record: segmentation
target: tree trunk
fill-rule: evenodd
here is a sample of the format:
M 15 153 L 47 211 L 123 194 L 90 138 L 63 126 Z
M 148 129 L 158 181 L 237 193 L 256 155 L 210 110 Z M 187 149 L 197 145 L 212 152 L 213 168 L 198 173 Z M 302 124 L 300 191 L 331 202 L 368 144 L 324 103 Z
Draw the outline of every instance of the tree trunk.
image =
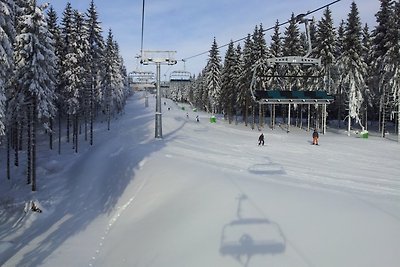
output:
M 246 98 L 245 111 L 245 117 L 244 119 L 246 128 L 248 125 L 248 121 L 249 113 L 248 115 L 249 106 L 248 101 Z
M 92 82 L 90 94 L 90 145 L 93 145 L 93 132 L 94 114 L 94 77 L 92 77 Z
M 108 103 L 107 106 L 107 129 L 110 130 L 111 116 L 111 112 L 110 103 Z M 108 102 L 111 101 L 109 98 Z
M 276 121 L 276 104 L 273 104 L 272 109 L 272 129 L 275 129 Z
M 19 143 L 18 141 L 20 140 L 18 134 L 19 133 L 18 128 L 18 123 L 15 123 L 15 127 L 13 131 L 12 129 L 12 138 L 14 150 L 14 166 L 19 166 Z
M 32 164 L 32 143 L 31 145 L 32 139 L 32 107 L 33 106 L 29 105 L 27 114 L 28 119 L 27 138 L 27 180 L 27 184 L 31 184 L 32 172 L 32 168 L 31 170 Z
M 53 150 L 53 120 L 51 117 L 49 120 L 50 133 L 49 134 L 49 144 L 50 150 Z
M 349 102 L 349 106 L 348 121 L 348 134 L 346 135 L 350 136 L 351 127 L 351 123 L 350 108 L 351 110 L 350 104 L 350 100 Z
M 75 116 L 75 153 L 78 153 L 78 145 L 79 137 L 78 139 L 79 133 L 79 117 L 77 113 Z
M 38 119 L 37 112 L 37 107 L 36 98 L 33 99 L 32 118 L 32 143 L 31 141 L 32 147 L 32 167 L 31 165 L 32 173 L 32 191 L 36 191 L 36 144 L 37 146 L 36 141 L 37 121 L 37 117 Z
M 62 128 L 62 124 L 61 119 L 62 121 L 61 114 L 61 108 L 59 105 L 58 114 L 58 154 L 61 154 L 61 140 Z
M 70 130 L 71 122 L 71 118 L 70 114 L 67 114 L 67 143 L 70 143 Z
M 252 118 L 251 129 L 254 130 L 255 126 L 255 108 L 253 103 L 252 108 Z
M 300 122 L 299 126 L 302 130 L 303 126 L 303 105 L 300 105 Z
M 7 179 L 9 180 L 11 179 L 10 170 L 11 166 L 9 165 L 11 164 L 10 159 L 11 149 L 10 145 L 11 141 L 11 137 L 10 128 L 7 132 L 7 172 L 6 170 Z

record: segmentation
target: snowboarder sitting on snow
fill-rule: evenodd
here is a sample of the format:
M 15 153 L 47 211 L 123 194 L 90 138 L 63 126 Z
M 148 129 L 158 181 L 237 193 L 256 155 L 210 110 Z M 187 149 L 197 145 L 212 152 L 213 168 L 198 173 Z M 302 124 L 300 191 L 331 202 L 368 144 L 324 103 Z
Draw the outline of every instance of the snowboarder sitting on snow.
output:
M 315 128 L 314 131 L 312 135 L 313 140 L 312 143 L 314 145 L 318 145 L 318 141 L 319 135 L 317 130 Z
M 262 132 L 258 139 L 259 143 L 258 142 L 259 147 L 261 144 L 264 145 L 264 136 Z

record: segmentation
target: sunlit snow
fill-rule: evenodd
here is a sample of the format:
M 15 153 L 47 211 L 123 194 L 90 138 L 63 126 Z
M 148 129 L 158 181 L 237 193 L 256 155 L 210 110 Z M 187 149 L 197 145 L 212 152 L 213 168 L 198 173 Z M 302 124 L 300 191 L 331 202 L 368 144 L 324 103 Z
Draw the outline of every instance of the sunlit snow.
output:
M 264 129 L 266 146 L 257 146 L 259 131 L 234 123 L 230 125 L 219 116 L 216 123 L 210 123 L 209 114 L 192 111 L 188 106 L 163 99 L 163 139 L 154 139 L 154 120 L 155 100 L 152 95 L 149 99 L 149 107 L 145 107 L 143 96 L 141 91 L 129 99 L 124 115 L 112 122 L 109 132 L 105 123 L 97 124 L 93 148 L 81 139 L 79 154 L 74 154 L 71 145 L 64 142 L 62 155 L 47 150 L 47 140 L 43 140 L 38 152 L 38 191 L 33 194 L 25 183 L 23 168 L 13 170 L 12 181 L 1 180 L 0 245 L 0 266 L 155 266 L 159 267 L 290 266 L 331 266 L 400 267 L 400 145 L 396 142 L 372 136 L 367 139 L 329 128 L 327 134 L 320 137 L 319 146 L 311 145 L 311 133 L 292 126 L 290 134 L 284 129 Z M 28 200 L 33 200 L 43 209 L 42 213 L 24 212 L 24 207 Z M 5 153 L 2 147 L 2 167 Z M 194 120 L 198 113 L 200 122 Z

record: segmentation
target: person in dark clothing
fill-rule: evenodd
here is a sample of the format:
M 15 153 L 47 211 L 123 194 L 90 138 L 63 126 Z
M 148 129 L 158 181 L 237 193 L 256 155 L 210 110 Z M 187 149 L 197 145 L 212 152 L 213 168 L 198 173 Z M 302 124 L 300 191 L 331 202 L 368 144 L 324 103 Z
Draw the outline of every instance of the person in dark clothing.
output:
M 314 129 L 314 131 L 312 135 L 313 140 L 312 143 L 314 145 L 318 145 L 319 134 L 317 130 L 318 129 Z
M 264 136 L 262 132 L 258 139 L 259 143 L 258 142 L 259 147 L 261 144 L 264 145 Z

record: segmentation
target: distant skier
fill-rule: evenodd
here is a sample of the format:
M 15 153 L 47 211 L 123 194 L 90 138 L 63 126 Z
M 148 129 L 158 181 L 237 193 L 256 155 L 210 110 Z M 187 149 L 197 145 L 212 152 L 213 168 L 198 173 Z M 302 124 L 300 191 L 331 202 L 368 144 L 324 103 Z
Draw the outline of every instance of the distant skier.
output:
M 187 113 L 186 112 L 186 117 L 189 118 L 189 114 Z
M 262 132 L 258 139 L 259 143 L 258 144 L 259 146 L 262 145 L 264 146 L 264 136 Z
M 312 143 L 314 145 L 318 145 L 319 134 L 317 130 L 318 129 L 314 129 L 314 131 L 312 135 L 313 140 Z
M 199 117 L 200 116 L 196 115 L 196 122 L 199 122 Z

